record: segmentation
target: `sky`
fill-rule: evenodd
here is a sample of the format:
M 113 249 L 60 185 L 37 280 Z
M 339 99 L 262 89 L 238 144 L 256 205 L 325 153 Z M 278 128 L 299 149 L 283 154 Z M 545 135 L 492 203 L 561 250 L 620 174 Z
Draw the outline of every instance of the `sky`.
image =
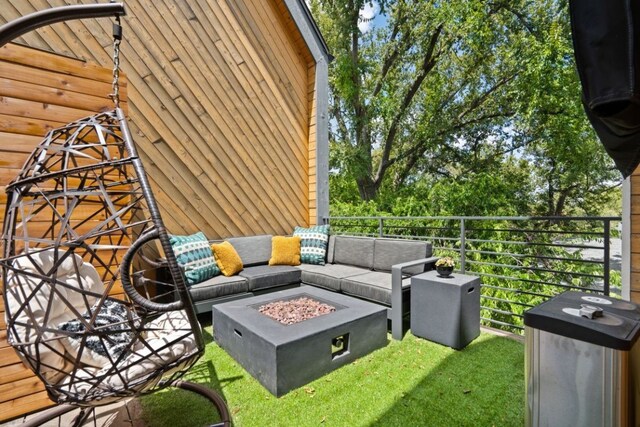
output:
M 383 26 L 386 19 L 384 15 L 379 14 L 380 10 L 379 4 L 374 0 L 366 3 L 362 10 L 361 8 L 360 15 L 361 21 L 358 26 L 362 33 L 366 33 L 375 27 Z M 306 0 L 307 5 L 309 5 L 309 0 Z
M 381 17 L 378 13 L 380 8 L 376 1 L 371 4 L 365 4 L 364 8 L 360 12 L 360 16 L 361 20 L 358 26 L 361 32 L 365 33 L 371 30 L 378 22 Z

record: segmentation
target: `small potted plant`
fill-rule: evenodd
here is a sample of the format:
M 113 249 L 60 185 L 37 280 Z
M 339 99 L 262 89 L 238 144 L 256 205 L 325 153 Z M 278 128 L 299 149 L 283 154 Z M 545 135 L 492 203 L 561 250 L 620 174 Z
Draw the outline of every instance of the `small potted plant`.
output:
M 439 259 L 435 264 L 436 270 L 439 276 L 445 278 L 450 276 L 453 271 L 455 265 L 455 261 L 451 257 L 447 256 Z

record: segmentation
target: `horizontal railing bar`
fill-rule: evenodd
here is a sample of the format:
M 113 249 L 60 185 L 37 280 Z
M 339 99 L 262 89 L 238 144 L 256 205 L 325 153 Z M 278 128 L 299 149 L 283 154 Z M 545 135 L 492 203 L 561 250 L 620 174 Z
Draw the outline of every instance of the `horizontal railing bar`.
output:
M 525 220 L 540 221 L 559 221 L 563 222 L 576 221 L 622 221 L 620 216 L 536 216 L 435 216 L 431 217 L 419 216 L 380 216 L 376 217 L 358 216 L 346 217 L 348 216 L 330 216 L 323 219 L 332 220 L 345 220 L 350 219 L 354 220 L 369 219 L 398 220 L 435 220 L 508 220 L 521 221 Z
M 478 250 L 470 249 L 466 249 L 466 253 L 475 253 L 487 255 L 494 255 L 509 256 L 517 258 L 531 258 L 549 260 L 553 260 L 573 262 L 578 263 L 597 264 L 604 265 L 604 262 L 599 260 L 588 260 L 575 258 L 557 257 L 548 256 L 542 255 L 538 255 L 518 254 L 506 252 L 499 252 Z
M 505 315 L 518 317 L 523 318 L 524 316 L 520 314 L 515 313 L 502 310 L 495 308 L 483 306 L 481 306 L 481 308 L 486 310 L 494 312 Z
M 483 276 L 503 279 L 508 280 L 519 281 L 527 283 L 531 283 L 551 286 L 560 287 L 566 289 L 589 290 L 598 292 L 603 293 L 603 291 L 599 290 L 582 287 L 549 282 L 540 281 L 529 279 L 521 278 L 517 278 L 509 276 L 497 275 L 488 273 L 476 272 L 468 272 L 479 276 Z
M 482 288 L 489 288 L 517 294 L 521 294 L 539 297 L 548 299 L 556 295 L 543 294 L 536 292 L 528 290 L 509 288 L 502 287 L 493 285 L 482 284 Z M 482 296 L 485 297 L 485 295 Z
M 395 235 L 383 234 L 379 237 L 387 238 L 391 238 L 398 239 L 400 238 L 404 240 L 423 241 L 426 240 L 422 237 L 424 236 L 406 235 Z
M 513 304 L 525 307 L 527 307 L 531 308 L 536 307 L 534 305 L 505 299 L 491 296 L 487 296 L 485 295 L 481 298 L 494 301 L 503 302 L 509 304 Z
M 604 246 L 580 245 L 559 244 L 555 243 L 533 242 L 510 241 L 498 240 L 493 240 L 477 239 L 467 238 L 467 242 L 488 243 L 513 244 L 517 245 L 526 246 L 534 246 L 557 247 L 579 249 L 591 249 L 604 250 Z
M 504 326 L 521 330 L 524 330 L 524 327 L 509 323 L 504 322 L 489 318 L 481 317 L 481 320 L 487 322 Z
M 604 279 L 604 276 L 600 275 L 594 275 L 586 273 L 572 272 L 562 271 L 558 270 L 548 269 L 537 267 L 519 266 L 506 264 L 483 262 L 484 261 L 467 260 L 466 262 L 469 264 L 492 266 L 511 269 L 516 270 L 525 270 L 563 274 L 572 276 L 593 278 L 600 279 Z
M 568 244 L 564 244 L 548 242 L 528 242 L 518 241 L 496 240 L 481 239 L 467 238 L 467 241 L 479 243 L 492 243 L 511 244 L 523 246 L 537 246 L 554 247 L 576 249 L 586 249 L 605 250 L 603 246 Z M 459 236 L 454 237 L 436 236 L 424 236 L 406 235 L 390 234 L 384 233 L 383 237 L 406 238 L 419 238 L 422 240 L 435 240 L 456 241 L 460 240 Z M 378 235 L 378 233 L 373 231 L 369 233 L 353 232 L 352 235 Z M 470 248 L 468 252 L 472 251 Z
M 465 228 L 467 232 L 491 232 L 532 233 L 541 234 L 564 235 L 589 236 L 600 237 L 604 237 L 604 231 L 573 231 L 551 230 L 528 229 L 510 228 Z M 454 232 L 458 231 L 458 228 L 441 226 L 442 227 L 430 226 L 402 225 L 392 225 L 384 224 L 384 228 L 391 229 L 432 230 L 448 230 Z

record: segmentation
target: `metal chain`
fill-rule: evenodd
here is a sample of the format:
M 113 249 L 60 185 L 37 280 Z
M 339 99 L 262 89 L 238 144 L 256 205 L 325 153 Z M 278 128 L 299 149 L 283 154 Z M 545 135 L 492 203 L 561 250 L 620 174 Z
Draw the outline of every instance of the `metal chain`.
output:
M 114 42 L 113 45 L 113 77 L 112 88 L 113 92 L 109 95 L 112 99 L 116 108 L 119 108 L 119 76 L 120 72 L 119 68 L 120 62 L 119 58 L 120 50 L 120 46 L 122 35 L 122 29 L 119 16 L 117 16 L 114 24 L 113 31 Z

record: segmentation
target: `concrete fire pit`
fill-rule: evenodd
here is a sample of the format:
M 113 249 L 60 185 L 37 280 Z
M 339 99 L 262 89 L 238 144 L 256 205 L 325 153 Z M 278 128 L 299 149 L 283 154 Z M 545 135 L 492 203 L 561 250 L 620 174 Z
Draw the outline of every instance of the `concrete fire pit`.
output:
M 273 394 L 278 397 L 387 344 L 387 316 L 385 307 L 314 287 L 303 286 L 297 288 L 224 303 L 213 307 L 214 340 Z M 335 311 L 291 325 L 285 325 L 262 314 L 258 311 L 261 306 L 276 301 L 286 301 L 302 297 L 306 297 L 334 307 Z

